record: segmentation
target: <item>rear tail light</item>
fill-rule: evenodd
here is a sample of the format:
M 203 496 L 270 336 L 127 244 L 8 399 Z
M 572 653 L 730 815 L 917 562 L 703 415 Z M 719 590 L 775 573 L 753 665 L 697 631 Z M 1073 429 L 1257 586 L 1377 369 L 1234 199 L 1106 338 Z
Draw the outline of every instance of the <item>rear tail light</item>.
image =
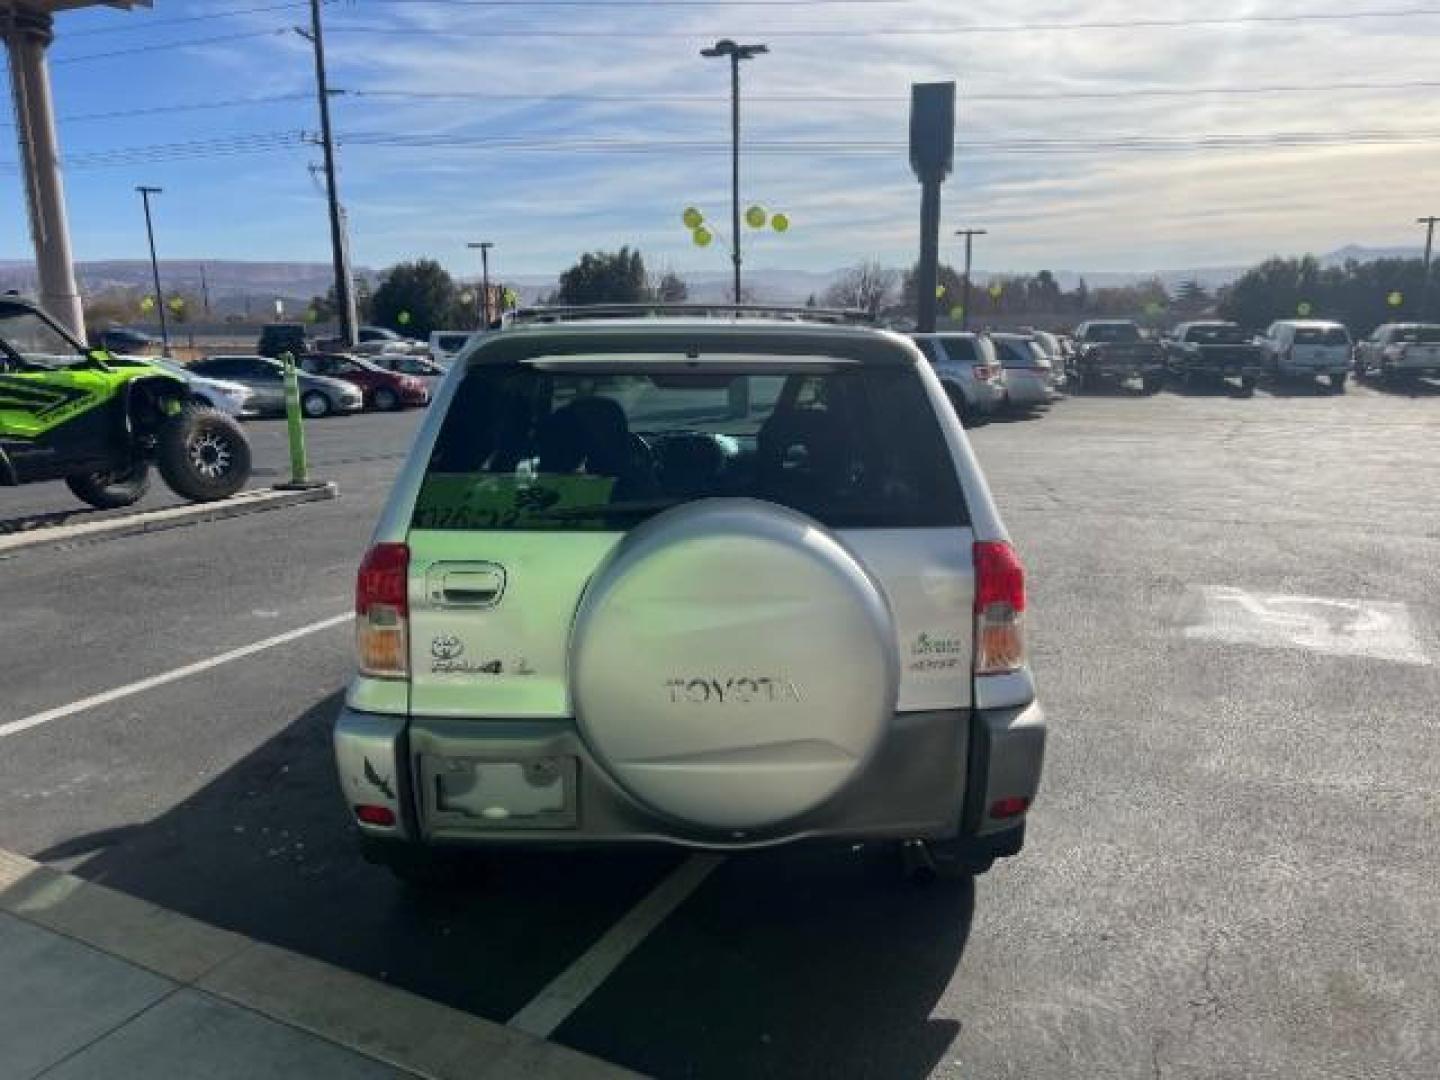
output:
M 977 676 L 1001 675 L 1023 668 L 1026 660 L 1023 627 L 1026 599 L 1023 567 L 1014 549 L 1006 542 L 977 542 L 974 546 L 975 584 L 975 672 Z
M 408 677 L 408 545 L 395 543 L 381 543 L 373 546 L 367 553 L 359 569 L 356 591 L 356 640 L 359 671 L 364 675 L 381 678 L 403 679 Z
M 368 825 L 383 827 L 393 827 L 396 823 L 396 815 L 391 808 L 379 805 L 368 805 L 362 804 L 354 807 L 357 820 Z

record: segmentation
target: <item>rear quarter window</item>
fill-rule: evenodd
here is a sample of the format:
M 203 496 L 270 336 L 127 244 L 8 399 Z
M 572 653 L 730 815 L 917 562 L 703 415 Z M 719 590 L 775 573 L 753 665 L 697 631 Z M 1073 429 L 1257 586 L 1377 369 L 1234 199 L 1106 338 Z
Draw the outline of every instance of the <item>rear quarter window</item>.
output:
M 623 531 L 673 506 L 704 498 L 735 497 L 766 500 L 798 510 L 833 528 L 902 528 L 956 526 L 969 523 L 963 496 L 939 422 L 914 369 L 848 366 L 825 370 L 730 373 L 720 370 L 645 373 L 617 364 L 613 370 L 544 370 L 530 365 L 474 366 L 467 372 L 441 425 L 413 511 L 412 528 L 446 530 Z

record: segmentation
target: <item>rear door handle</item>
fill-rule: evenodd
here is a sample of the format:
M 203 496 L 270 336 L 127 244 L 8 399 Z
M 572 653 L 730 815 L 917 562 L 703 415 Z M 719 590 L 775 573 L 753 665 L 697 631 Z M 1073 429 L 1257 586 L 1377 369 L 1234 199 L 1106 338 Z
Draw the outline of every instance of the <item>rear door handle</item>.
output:
M 506 574 L 503 568 L 495 564 L 437 564 L 427 572 L 427 594 L 431 602 L 439 606 L 483 608 L 495 606 L 503 596 L 506 583 Z

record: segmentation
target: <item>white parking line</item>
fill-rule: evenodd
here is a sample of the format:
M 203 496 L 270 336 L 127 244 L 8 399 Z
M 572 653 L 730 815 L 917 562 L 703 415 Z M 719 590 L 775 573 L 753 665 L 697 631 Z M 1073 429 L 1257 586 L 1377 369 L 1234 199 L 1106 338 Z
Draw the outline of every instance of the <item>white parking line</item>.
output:
M 182 679 L 339 625 L 353 619 L 353 615 L 347 612 L 176 669 L 82 699 L 75 702 L 0 725 L 0 738 L 11 736 L 47 723 Z
M 613 926 L 568 968 L 548 984 L 538 995 L 511 1018 L 507 1026 L 546 1039 L 600 986 L 628 955 L 725 860 L 720 855 L 693 855 L 684 862 Z

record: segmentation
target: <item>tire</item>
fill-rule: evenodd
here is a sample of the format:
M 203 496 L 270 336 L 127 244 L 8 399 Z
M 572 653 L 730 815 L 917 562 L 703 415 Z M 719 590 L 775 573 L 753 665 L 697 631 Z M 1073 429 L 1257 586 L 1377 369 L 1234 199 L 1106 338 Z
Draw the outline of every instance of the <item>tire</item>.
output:
M 401 407 L 401 401 L 396 392 L 386 387 L 382 387 L 375 390 L 372 401 L 375 409 L 382 411 L 398 411 Z
M 195 394 L 189 400 L 190 404 L 200 408 L 214 408 L 213 402 L 202 394 Z
M 1142 386 L 1144 394 L 1152 396 L 1159 393 L 1163 386 L 1163 378 L 1159 376 L 1146 376 L 1142 378 Z
M 321 392 L 312 390 L 304 394 L 301 399 L 301 408 L 304 415 L 309 418 L 316 419 L 325 417 L 332 412 L 332 405 L 328 396 Z
M 1258 378 L 1254 376 L 1241 377 L 1240 392 L 1242 397 L 1253 397 L 1255 393 L 1258 382 Z
M 251 475 L 251 451 L 247 438 L 235 420 L 216 410 L 187 406 L 178 416 L 166 421 L 160 432 L 156 454 L 158 467 L 166 483 L 176 494 L 195 502 L 206 502 L 227 498 L 239 491 Z
M 1076 372 L 1072 377 L 1073 392 L 1076 396 L 1085 394 L 1089 388 L 1088 381 L 1084 372 Z
M 72 493 L 83 502 L 97 509 L 116 509 L 132 505 L 143 497 L 150 485 L 150 471 L 147 463 L 142 461 L 134 464 L 128 472 L 120 474 L 98 473 L 67 477 L 65 482 Z
M 1328 376 L 1331 392 L 1335 394 L 1343 394 L 1346 392 L 1347 380 L 1347 375 L 1344 373 L 1336 373 Z

